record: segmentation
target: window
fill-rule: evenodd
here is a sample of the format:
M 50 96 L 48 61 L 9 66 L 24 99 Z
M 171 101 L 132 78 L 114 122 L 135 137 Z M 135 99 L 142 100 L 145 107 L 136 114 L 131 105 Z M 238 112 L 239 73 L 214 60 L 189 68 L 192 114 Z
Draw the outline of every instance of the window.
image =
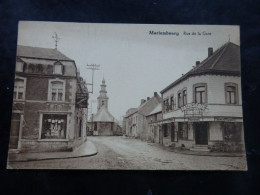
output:
M 182 96 L 180 92 L 178 94 L 178 108 L 181 108 L 182 104 Z
M 41 139 L 65 139 L 66 137 L 67 116 L 67 115 L 48 114 L 43 114 L 42 122 L 42 126 Z
M 101 105 L 103 106 L 104 105 L 104 101 L 103 99 Z
M 225 84 L 225 92 L 226 100 L 226 104 L 236 104 L 238 103 L 238 99 L 237 84 L 232 83 L 229 83 Z
M 166 102 L 166 111 L 169 112 L 170 108 L 169 99 L 167 99 Z
M 170 110 L 174 110 L 174 98 L 173 95 L 170 99 Z
M 207 89 L 206 84 L 202 84 L 204 83 L 200 84 L 196 84 L 193 86 L 194 92 L 194 102 L 199 104 L 203 104 L 207 103 Z
M 49 100 L 54 101 L 65 101 L 65 83 L 66 82 L 57 80 L 53 80 L 51 81 L 50 82 L 50 87 Z
M 183 90 L 183 106 L 187 104 L 187 90 Z
M 13 99 L 17 100 L 21 100 L 25 99 L 25 79 L 20 78 L 16 78 L 15 81 L 14 88 Z
M 23 68 L 24 62 L 20 61 L 17 61 L 16 64 L 16 71 L 19 72 L 23 72 Z
M 62 74 L 63 72 L 63 66 L 60 62 L 56 62 L 54 65 L 54 74 Z
M 223 136 L 225 141 L 236 142 L 240 142 L 241 140 L 242 124 L 243 123 L 239 123 L 225 122 L 223 124 Z

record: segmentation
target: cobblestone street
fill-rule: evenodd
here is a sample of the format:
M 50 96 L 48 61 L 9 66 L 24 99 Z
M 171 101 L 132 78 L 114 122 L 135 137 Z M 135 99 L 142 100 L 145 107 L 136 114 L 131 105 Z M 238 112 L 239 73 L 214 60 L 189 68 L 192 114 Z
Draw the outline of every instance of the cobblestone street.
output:
M 94 156 L 68 159 L 47 160 L 23 162 L 17 162 L 9 163 L 10 168 L 29 169 L 131 169 L 166 170 L 219 170 L 232 170 L 245 169 L 246 161 L 244 157 L 225 157 L 203 156 L 188 155 L 175 153 L 158 146 L 157 144 L 149 143 L 136 139 L 126 138 L 119 136 L 100 136 L 98 137 L 88 137 L 88 140 L 94 143 L 98 150 L 98 154 Z

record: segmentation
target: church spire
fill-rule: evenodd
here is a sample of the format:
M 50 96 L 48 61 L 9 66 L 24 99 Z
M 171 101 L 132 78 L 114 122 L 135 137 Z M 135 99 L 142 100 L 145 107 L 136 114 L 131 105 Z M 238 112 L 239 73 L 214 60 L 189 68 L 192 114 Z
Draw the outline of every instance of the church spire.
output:
M 106 86 L 104 77 L 103 76 L 102 84 L 99 86 L 101 86 L 101 90 L 99 92 L 100 94 L 97 99 L 98 101 L 98 109 L 97 107 L 98 111 L 101 107 L 106 106 L 104 107 L 108 108 L 108 100 L 109 98 L 107 96 Z

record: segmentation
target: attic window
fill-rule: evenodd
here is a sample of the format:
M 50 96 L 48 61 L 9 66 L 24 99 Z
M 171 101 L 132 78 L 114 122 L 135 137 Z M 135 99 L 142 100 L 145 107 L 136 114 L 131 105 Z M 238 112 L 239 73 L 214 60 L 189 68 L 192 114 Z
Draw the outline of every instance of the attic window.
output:
M 62 72 L 62 65 L 60 64 L 55 64 L 54 67 L 54 74 L 60 74 L 61 76 Z

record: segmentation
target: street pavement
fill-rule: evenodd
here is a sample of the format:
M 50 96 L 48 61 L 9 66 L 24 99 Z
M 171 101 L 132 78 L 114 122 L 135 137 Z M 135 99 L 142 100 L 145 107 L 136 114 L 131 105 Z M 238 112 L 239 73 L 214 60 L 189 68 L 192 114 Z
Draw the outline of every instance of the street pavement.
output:
M 8 166 L 15 169 L 95 169 L 138 170 L 242 170 L 246 170 L 246 161 L 245 157 L 227 157 L 205 156 L 187 155 L 173 152 L 158 146 L 158 144 L 153 143 L 149 143 L 136 139 L 123 137 L 123 136 L 91 136 L 87 139 L 95 144 L 98 151 L 97 155 L 92 156 L 66 159 L 44 160 L 40 161 L 18 162 L 10 162 Z

